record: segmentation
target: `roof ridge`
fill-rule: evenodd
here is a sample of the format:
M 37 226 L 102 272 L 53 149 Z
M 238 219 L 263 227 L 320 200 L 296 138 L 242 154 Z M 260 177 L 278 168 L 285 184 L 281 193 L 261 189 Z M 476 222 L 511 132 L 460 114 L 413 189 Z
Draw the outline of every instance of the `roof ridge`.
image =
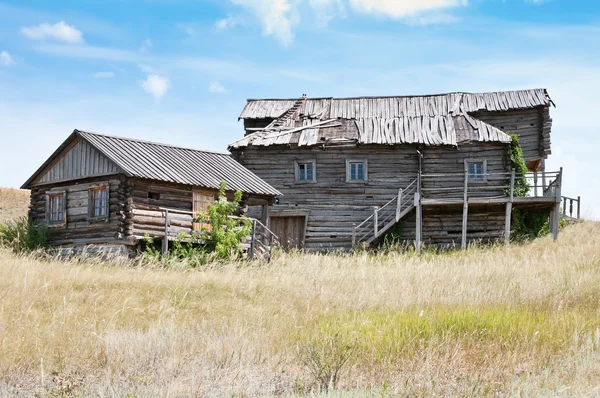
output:
M 411 95 L 398 95 L 376 96 L 366 96 L 344 97 L 307 97 L 306 100 L 342 100 L 365 99 L 397 98 L 411 98 L 430 97 L 445 96 L 455 94 L 464 94 L 477 95 L 501 93 L 531 91 L 540 90 L 547 91 L 546 88 L 537 87 L 538 88 L 509 90 L 503 90 L 480 92 L 457 91 L 442 93 Z M 296 101 L 298 98 L 248 98 L 246 102 L 263 101 Z
M 133 138 L 119 136 L 108 134 L 100 133 L 77 129 L 76 128 L 74 132 L 80 135 L 83 134 L 89 134 L 89 135 L 123 140 L 160 146 L 192 151 L 199 152 L 209 153 L 217 155 L 221 155 L 229 157 L 230 155 L 225 152 L 214 151 L 195 148 L 187 147 L 152 141 Z

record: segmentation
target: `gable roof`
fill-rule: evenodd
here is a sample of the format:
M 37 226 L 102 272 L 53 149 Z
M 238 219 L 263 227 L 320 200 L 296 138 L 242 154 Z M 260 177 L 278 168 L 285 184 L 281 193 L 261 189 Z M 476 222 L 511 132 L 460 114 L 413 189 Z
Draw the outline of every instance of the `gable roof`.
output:
M 524 90 L 486 93 L 454 93 L 420 96 L 411 96 L 331 98 L 269 99 L 260 100 L 249 99 L 239 118 L 246 119 L 275 119 L 265 128 L 251 133 L 231 144 L 229 148 L 240 148 L 252 145 L 261 146 L 296 144 L 300 146 L 308 146 L 320 144 L 351 142 L 362 144 L 376 144 L 393 145 L 398 144 L 455 145 L 467 141 L 511 143 L 510 137 L 499 129 L 473 117 L 473 113 L 480 111 L 504 111 L 549 106 L 552 102 L 545 89 Z
M 276 196 L 281 195 L 278 191 L 232 158 L 227 154 L 187 148 L 128 138 L 111 136 L 78 130 L 76 129 L 42 166 L 23 185 L 24 189 L 31 187 L 33 182 L 50 166 L 54 163 L 61 154 L 77 140 L 83 140 L 116 165 L 122 173 L 128 176 L 207 188 L 218 189 L 221 181 L 226 181 L 228 190 L 239 190 L 246 193 L 270 196 Z

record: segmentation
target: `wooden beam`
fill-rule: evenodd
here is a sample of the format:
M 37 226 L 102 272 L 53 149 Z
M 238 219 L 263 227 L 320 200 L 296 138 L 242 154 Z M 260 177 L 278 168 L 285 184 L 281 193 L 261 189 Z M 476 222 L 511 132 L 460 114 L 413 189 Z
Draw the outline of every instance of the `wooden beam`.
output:
M 414 195 L 414 203 L 416 210 L 416 217 L 415 240 L 415 248 L 417 253 L 421 254 L 422 242 L 422 208 L 421 203 L 420 196 L 417 191 Z
M 398 191 L 398 195 L 396 211 L 396 221 L 397 223 L 400 219 L 400 216 L 402 209 L 401 210 L 402 204 L 402 193 L 403 191 L 401 187 Z
M 461 242 L 461 249 L 466 251 L 467 247 L 467 236 L 468 202 L 468 171 L 469 170 L 465 169 L 464 176 L 464 182 L 463 205 L 463 210 Z
M 561 199 L 562 178 L 563 170 L 561 166 L 559 174 L 557 178 L 557 183 L 555 189 L 556 205 L 555 203 L 554 215 L 553 238 L 556 241 L 558 238 L 560 221 L 561 213 L 560 211 Z
M 505 232 L 505 245 L 509 247 L 510 241 L 511 227 L 512 205 L 514 197 L 515 173 L 515 169 L 512 169 L 511 176 L 510 195 L 509 200 L 506 204 Z M 536 197 L 537 195 L 537 187 L 536 189 Z
M 165 220 L 164 235 L 162 243 L 162 254 L 165 255 L 168 253 L 168 240 L 169 220 L 169 212 L 168 210 L 164 210 L 165 214 Z
M 578 196 L 577 201 L 577 220 L 580 220 L 581 214 L 580 209 L 581 211 L 581 201 L 580 196 Z
M 378 207 L 376 206 L 373 207 L 374 211 L 374 215 L 373 213 L 374 221 L 374 237 L 377 237 L 378 235 L 379 230 L 378 219 Z

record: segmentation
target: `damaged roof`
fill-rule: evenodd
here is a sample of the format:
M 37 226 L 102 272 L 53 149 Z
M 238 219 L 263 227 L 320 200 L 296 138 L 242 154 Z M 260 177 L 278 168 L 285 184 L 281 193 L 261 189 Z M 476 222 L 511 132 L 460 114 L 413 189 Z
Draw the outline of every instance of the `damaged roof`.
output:
M 364 97 L 350 98 L 310 98 L 302 97 L 298 99 L 249 99 L 239 119 L 273 119 L 267 127 L 259 129 L 248 129 L 249 135 L 231 144 L 230 149 L 251 146 L 290 145 L 309 146 L 321 144 L 350 142 L 362 144 L 391 144 L 456 145 L 468 141 L 510 143 L 510 137 L 498 128 L 475 118 L 472 114 L 481 111 L 505 111 L 549 106 L 553 103 L 545 89 L 524 90 L 484 93 L 455 93 L 421 96 Z

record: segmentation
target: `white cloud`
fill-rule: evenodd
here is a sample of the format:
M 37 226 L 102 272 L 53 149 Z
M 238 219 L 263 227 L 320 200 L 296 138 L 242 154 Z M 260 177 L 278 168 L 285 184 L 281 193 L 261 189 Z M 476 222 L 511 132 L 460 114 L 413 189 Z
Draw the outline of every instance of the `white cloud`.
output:
M 227 89 L 218 81 L 213 81 L 209 86 L 208 91 L 212 93 L 219 94 L 225 94 L 230 92 L 231 91 Z
M 442 12 L 447 9 L 468 6 L 468 0 L 312 0 L 229 0 L 235 5 L 243 7 L 252 13 L 259 21 L 262 27 L 263 35 L 275 37 L 283 46 L 289 46 L 294 40 L 293 28 L 299 21 L 301 14 L 300 10 L 303 5 L 307 5 L 311 13 L 311 18 L 316 20 L 318 25 L 325 26 L 333 19 L 337 17 L 343 17 L 347 8 L 359 14 L 369 14 L 382 15 L 397 19 L 412 25 L 425 25 L 457 22 L 458 18 Z M 236 18 L 230 16 L 216 22 L 215 27 L 221 30 L 228 29 L 240 24 Z M 527 0 L 540 2 L 544 0 Z
M 447 8 L 464 6 L 468 5 L 468 0 L 421 0 L 417 1 L 413 0 L 348 0 L 351 6 L 355 11 L 367 13 L 377 13 L 386 15 L 391 17 L 398 18 L 413 16 L 425 12 Z
M 153 46 L 153 43 L 151 39 L 145 39 L 140 48 L 140 52 L 145 53 Z
M 14 64 L 15 62 L 11 54 L 6 51 L 2 51 L 1 53 L 0 51 L 0 66 L 10 66 Z
M 294 36 L 292 29 L 292 22 L 291 18 L 292 6 L 288 0 L 231 0 L 233 4 L 241 6 L 247 9 L 255 15 L 259 20 L 262 26 L 263 35 L 268 36 L 273 36 L 284 46 L 288 46 L 293 42 Z
M 92 77 L 96 79 L 100 79 L 111 78 L 115 76 L 115 73 L 111 71 L 106 71 L 108 72 L 97 72 L 92 74 Z
M 147 79 L 141 82 L 141 87 L 147 92 L 153 96 L 157 99 L 161 99 L 165 94 L 170 87 L 170 83 L 168 79 L 156 74 L 152 74 L 148 75 Z
M 75 26 L 66 24 L 63 20 L 53 25 L 47 23 L 43 23 L 36 26 L 24 27 L 21 28 L 21 33 L 30 39 L 39 40 L 49 38 L 69 43 L 83 43 L 83 34 Z
M 218 20 L 215 24 L 215 28 L 218 30 L 227 30 L 233 28 L 239 24 L 239 19 L 230 15 L 226 18 L 225 18 Z

